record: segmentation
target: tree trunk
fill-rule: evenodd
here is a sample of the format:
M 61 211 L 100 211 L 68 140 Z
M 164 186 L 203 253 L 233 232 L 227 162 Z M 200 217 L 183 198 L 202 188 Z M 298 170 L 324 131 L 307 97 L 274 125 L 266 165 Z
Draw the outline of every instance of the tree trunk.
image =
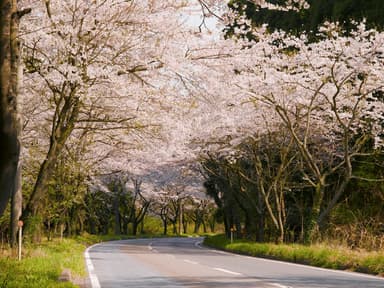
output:
M 116 192 L 115 192 L 116 194 L 113 201 L 114 219 L 115 225 L 114 229 L 115 231 L 115 235 L 120 235 L 121 233 L 121 225 L 119 208 L 120 204 L 120 195 Z
M 182 202 L 180 199 L 179 206 L 179 222 L 178 231 L 178 235 L 182 235 L 183 233 L 182 229 L 183 221 L 183 209 Z
M 188 234 L 188 220 L 187 222 L 184 216 L 183 225 L 182 224 L 183 228 L 183 232 L 184 234 Z
M 162 218 L 163 228 L 163 235 L 167 235 L 167 228 L 168 222 L 167 224 L 167 219 Z
M 136 220 L 136 218 L 133 222 L 132 220 L 132 235 L 135 236 L 137 235 L 137 232 L 138 224 Z
M 121 219 L 122 223 L 122 232 L 124 235 L 128 235 L 128 230 L 129 220 L 128 222 L 126 217 L 122 217 Z
M 27 221 L 32 216 L 38 215 L 42 199 L 46 193 L 49 182 L 54 172 L 54 168 L 67 140 L 71 134 L 74 128 L 76 120 L 77 120 L 80 108 L 80 99 L 74 96 L 70 97 L 65 97 L 62 95 L 63 102 L 62 107 L 57 107 L 54 118 L 55 118 L 52 125 L 52 133 L 50 139 L 50 146 L 47 155 L 40 168 L 35 185 L 25 210 L 23 213 L 23 218 Z M 71 95 L 76 93 L 75 91 L 71 91 Z
M 14 164 L 16 167 L 16 171 L 11 199 L 11 246 L 15 246 L 17 242 L 17 231 L 20 229 L 18 223 L 22 213 L 22 169 L 20 159 L 19 159 L 21 147 L 21 138 L 22 124 L 21 109 L 18 101 L 16 99 L 16 111 L 14 111 L 14 119 L 16 127 L 17 137 L 17 159 L 14 159 Z M 11 32 L 11 66 L 12 74 L 11 85 L 15 95 L 18 99 L 23 73 L 23 69 L 21 65 L 20 48 L 20 43 L 18 39 L 19 23 L 22 13 L 12 17 Z
M 194 232 L 192 233 L 197 234 L 198 234 L 200 227 L 200 222 L 196 220 L 195 223 L 194 228 Z
M 210 231 L 211 233 L 215 233 L 215 229 L 216 221 L 214 217 L 211 217 L 208 222 L 209 223 Z
M 307 226 L 305 232 L 304 243 L 309 244 L 316 240 L 317 237 L 319 232 L 319 227 L 318 220 L 320 215 L 321 207 L 323 201 L 324 193 L 324 185 L 325 179 L 321 179 L 317 185 L 314 193 L 311 213 L 310 213 Z
M 14 71 L 14 65 L 15 57 L 17 57 L 12 50 L 12 38 L 16 39 L 18 33 L 14 29 L 13 19 L 17 13 L 17 7 L 16 0 L 0 1 L 0 92 L 0 181 L 0 217 L 3 213 L 13 192 L 20 152 L 20 145 L 18 137 L 21 129 L 20 128 L 18 119 L 17 96 L 17 91 L 14 84 L 17 79 L 13 79 L 18 71 Z
M 11 203 L 11 246 L 14 247 L 17 243 L 17 234 L 19 227 L 18 223 L 21 216 L 22 210 L 22 180 L 21 165 L 19 165 L 17 170 L 17 174 L 14 192 L 12 196 Z

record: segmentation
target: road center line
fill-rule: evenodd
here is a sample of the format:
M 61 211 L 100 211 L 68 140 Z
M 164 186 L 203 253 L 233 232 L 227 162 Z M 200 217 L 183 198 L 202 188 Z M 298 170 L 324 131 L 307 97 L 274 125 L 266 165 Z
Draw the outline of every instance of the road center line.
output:
M 194 246 L 199 248 L 202 249 L 201 245 L 202 243 L 201 239 L 200 241 L 196 241 L 194 244 Z
M 152 242 L 148 244 L 148 249 L 153 252 L 155 253 L 159 253 L 158 252 L 155 248 L 152 247 L 153 243 L 154 242 Z
M 215 270 L 219 271 L 233 275 L 241 276 L 243 274 L 236 272 L 225 269 L 221 268 L 212 268 Z
M 276 283 L 270 283 L 273 285 L 279 288 L 292 288 L 289 286 L 287 286 Z
M 193 261 L 186 259 L 182 260 L 187 263 L 194 264 L 195 265 L 200 263 Z

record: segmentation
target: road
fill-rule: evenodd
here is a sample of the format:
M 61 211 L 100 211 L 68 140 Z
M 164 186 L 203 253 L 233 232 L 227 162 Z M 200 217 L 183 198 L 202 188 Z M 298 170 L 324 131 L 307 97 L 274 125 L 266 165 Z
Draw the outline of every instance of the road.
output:
M 232 254 L 201 247 L 202 238 L 157 238 L 153 239 L 142 239 L 107 242 L 93 246 L 86 253 L 86 259 L 93 288 L 118 288 L 122 287 L 143 288 L 154 288 L 163 287 L 167 288 L 186 287 L 200 288 L 207 287 L 234 288 L 309 288 L 313 287 L 320 288 L 371 288 L 384 287 L 384 279 L 363 274 L 317 268 L 301 265 L 263 259 Z

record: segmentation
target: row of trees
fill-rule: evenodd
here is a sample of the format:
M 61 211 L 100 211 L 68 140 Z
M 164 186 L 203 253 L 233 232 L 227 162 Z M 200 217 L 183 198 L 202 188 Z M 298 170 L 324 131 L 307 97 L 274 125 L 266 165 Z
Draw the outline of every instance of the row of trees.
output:
M 351 25 L 326 22 L 322 25 L 317 22 L 315 31 L 316 41 L 298 22 L 295 31 L 275 30 L 273 13 L 290 13 L 305 15 L 316 9 L 315 1 L 286 1 L 290 5 L 279 5 L 278 1 L 231 1 L 235 16 L 229 21 L 227 35 L 245 39 L 244 48 L 248 63 L 244 65 L 237 63 L 234 84 L 249 98 L 244 98 L 243 106 L 254 105 L 254 113 L 259 116 L 253 132 L 244 133 L 242 139 L 233 145 L 236 134 L 222 139 L 218 153 L 205 153 L 202 164 L 207 178 L 206 185 L 208 194 L 212 195 L 225 217 L 227 233 L 234 224 L 239 232 L 243 226 L 247 235 L 260 241 L 266 238 L 279 242 L 297 240 L 308 242 L 319 239 L 334 224 L 352 224 L 371 223 L 363 228 L 371 230 L 372 234 L 382 237 L 379 227 L 383 221 L 382 214 L 378 212 L 383 193 L 382 151 L 384 122 L 383 105 L 383 34 L 377 30 L 368 28 L 367 22 L 350 21 Z M 257 22 L 255 16 L 270 10 L 270 18 Z M 357 207 L 363 198 L 367 201 L 365 207 Z
M 202 160 L 203 170 L 206 177 L 205 187 L 208 195 L 215 199 L 228 236 L 233 226 L 238 232 L 239 237 L 246 237 L 257 241 L 294 242 L 310 242 L 329 237 L 333 240 L 345 241 L 344 244 L 374 248 L 381 248 L 382 244 L 383 214 L 381 209 L 383 197 L 383 182 L 374 180 L 384 178 L 383 160 L 384 156 L 381 151 L 373 151 L 372 147 L 366 146 L 364 155 L 356 156 L 351 162 L 355 177 L 346 182 L 343 169 L 332 169 L 331 162 L 318 147 L 327 145 L 325 138 L 309 144 L 311 155 L 315 157 L 317 165 L 321 165 L 327 173 L 320 201 L 316 199 L 318 186 L 313 184 L 310 168 L 306 166 L 304 157 L 288 132 L 281 129 L 281 132 L 251 137 L 239 145 L 236 154 L 229 156 L 218 153 L 206 155 Z M 315 231 L 313 225 L 317 226 Z
M 17 229 L 17 222 L 21 216 L 30 231 L 38 229 L 35 223 L 36 219 L 51 220 L 42 215 L 49 204 L 55 208 L 51 215 L 64 215 L 69 212 L 68 203 L 78 204 L 77 195 L 85 194 L 84 179 L 74 179 L 82 185 L 68 187 L 64 182 L 74 180 L 65 173 L 78 169 L 83 178 L 88 179 L 104 169 L 113 170 L 113 164 L 100 164 L 104 160 L 122 155 L 126 156 L 127 150 L 143 146 L 143 138 L 148 135 L 159 138 L 159 119 L 168 104 L 162 100 L 164 94 L 174 95 L 175 91 L 181 91 L 180 87 L 174 88 L 181 80 L 184 84 L 189 81 L 177 66 L 176 56 L 184 57 L 184 51 L 175 50 L 180 41 L 177 37 L 180 29 L 181 39 L 190 28 L 181 25 L 183 19 L 174 16 L 188 5 L 182 1 L 91 1 L 2 1 L 2 26 L 2 56 L 1 134 L 1 181 L 0 216 L 4 213 L 11 197 L 19 190 L 18 202 L 13 201 L 11 207 L 13 218 L 13 236 Z M 21 205 L 21 186 L 15 179 L 21 180 L 19 154 L 22 146 L 23 172 L 25 204 Z M 176 85 L 168 86 L 167 81 L 174 81 Z M 18 27 L 21 16 L 28 13 Z M 20 105 L 25 112 L 21 120 Z M 23 89 L 17 91 L 20 82 Z
M 177 57 L 184 59 L 185 55 L 178 45 L 190 28 L 182 24 L 183 19 L 174 11 L 183 11 L 188 5 L 183 1 L 1 1 L 1 125 L 0 215 L 12 216 L 12 245 L 15 241 L 18 219 L 22 218 L 28 231 L 39 233 L 43 223 L 50 228 L 56 217 L 75 220 L 84 225 L 84 199 L 94 176 L 115 169 L 107 160 L 128 155 L 128 151 L 142 147 L 146 136 L 161 138 L 159 130 L 162 115 L 171 102 L 167 103 L 164 95 L 172 95 L 186 89 L 176 86 L 190 81 L 178 67 Z M 24 204 L 21 203 L 21 165 L 23 169 Z M 202 8 L 207 9 L 206 3 L 201 1 Z M 129 221 L 136 221 L 133 215 Z M 174 85 L 167 85 L 170 80 Z
M 348 200 L 349 184 L 356 183 L 361 187 L 372 187 L 363 183 L 372 183 L 380 187 L 380 175 L 364 175 L 366 167 L 379 172 L 383 137 L 384 109 L 382 80 L 384 76 L 383 61 L 384 35 L 370 19 L 361 21 L 350 20 L 350 26 L 329 21 L 322 23 L 324 19 L 335 20 L 339 18 L 322 17 L 313 33 L 299 23 L 297 29 L 275 30 L 273 13 L 293 13 L 308 20 L 317 8 L 318 1 L 230 1 L 228 9 L 223 1 L 210 0 L 188 1 L 43 1 L 23 0 L 7 15 L 21 16 L 32 9 L 21 22 L 20 33 L 24 77 L 21 95 L 25 117 L 23 122 L 22 155 L 24 170 L 24 205 L 11 205 L 23 211 L 23 217 L 32 232 L 39 231 L 35 221 L 50 228 L 56 217 L 77 223 L 71 231 L 87 229 L 98 232 L 114 227 L 115 233 L 126 232 L 127 222 L 136 230 L 144 213 L 154 207 L 163 223 L 185 223 L 187 209 L 180 207 L 180 195 L 170 199 L 167 193 L 193 193 L 200 190 L 183 176 L 171 184 L 172 169 L 164 169 L 166 177 L 160 181 L 156 171 L 182 163 L 194 162 L 200 154 L 208 193 L 215 198 L 228 231 L 234 225 L 262 241 L 266 230 L 280 242 L 287 238 L 288 231 L 302 231 L 291 237 L 312 240 L 324 230 L 337 209 Z M 5 156 L 1 181 L 20 178 L 6 176 L 10 170 L 16 176 L 18 152 L 12 154 L 7 147 L 20 147 L 1 141 L 9 158 Z M 104 175 L 117 170 L 126 171 L 121 175 L 134 175 L 144 183 L 134 182 L 130 193 L 124 192 L 125 178 L 109 179 Z M 1 207 L 5 207 L 17 185 L 12 184 L 2 191 Z M 84 207 L 91 206 L 104 200 L 106 208 L 87 211 Z M 272 13 L 260 23 L 255 16 L 268 11 Z M 207 15 L 214 15 L 219 28 L 215 28 Z M 104 193 L 95 192 L 101 180 Z M 45 207 L 54 207 L 53 212 L 45 215 Z M 155 198 L 146 198 L 153 192 Z M 163 196 L 167 205 L 161 205 Z
M 44 235 L 51 239 L 52 237 L 78 235 L 85 232 L 93 234 L 135 235 L 145 233 L 157 233 L 179 235 L 185 233 L 205 233 L 214 231 L 216 220 L 215 216 L 216 210 L 214 203 L 207 199 L 198 199 L 187 194 L 179 187 L 169 186 L 164 191 L 157 194 L 147 194 L 141 190 L 142 181 L 134 177 L 124 176 L 121 172 L 100 176 L 102 180 L 96 185 L 90 187 L 86 180 L 86 175 L 81 171 L 80 166 L 72 162 L 69 166 L 68 161 L 60 161 L 49 184 L 47 196 L 43 200 L 44 210 L 37 216 L 31 218 L 27 232 L 34 237 L 33 241 L 40 241 Z M 10 228 L 7 215 L 1 218 L 0 229 L 2 233 L 2 239 L 8 239 L 8 232 Z M 24 190 L 32 189 L 25 183 Z M 148 221 L 155 224 L 145 225 Z

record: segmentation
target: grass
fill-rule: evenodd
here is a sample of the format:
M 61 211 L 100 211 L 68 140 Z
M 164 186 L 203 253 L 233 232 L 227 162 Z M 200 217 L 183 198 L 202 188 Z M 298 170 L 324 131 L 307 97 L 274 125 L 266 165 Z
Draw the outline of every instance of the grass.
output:
M 208 246 L 236 253 L 253 256 L 304 264 L 320 267 L 367 273 L 377 275 L 384 276 L 384 253 L 378 251 L 374 252 L 370 252 L 362 250 L 352 250 L 338 246 L 331 246 L 323 244 L 319 244 L 308 246 L 296 244 L 286 244 L 258 243 L 242 240 L 237 240 L 232 243 L 222 235 L 211 236 L 206 238 L 204 243 Z
M 76 282 L 87 277 L 87 275 L 84 258 L 84 252 L 87 246 L 104 241 L 125 239 L 128 237 L 110 236 L 99 236 L 86 234 L 69 239 L 55 239 L 51 241 L 45 241 L 39 244 L 25 244 L 23 250 L 22 261 L 17 261 L 16 251 L 9 248 L 0 249 L 0 288 L 24 288 L 56 287 L 61 288 L 80 287 L 70 282 L 58 282 L 59 277 L 64 270 L 70 270 L 72 278 Z
M 14 251 L 9 249 L 3 250 L 0 259 L 0 287 L 37 287 L 76 287 L 74 284 L 67 282 L 58 283 L 58 279 L 63 269 L 67 269 L 71 270 L 73 274 L 79 277 L 86 277 L 84 266 L 83 253 L 85 246 L 72 239 L 65 239 L 60 242 L 56 241 L 46 242 L 39 245 L 29 245 L 24 248 L 23 261 L 17 261 Z

